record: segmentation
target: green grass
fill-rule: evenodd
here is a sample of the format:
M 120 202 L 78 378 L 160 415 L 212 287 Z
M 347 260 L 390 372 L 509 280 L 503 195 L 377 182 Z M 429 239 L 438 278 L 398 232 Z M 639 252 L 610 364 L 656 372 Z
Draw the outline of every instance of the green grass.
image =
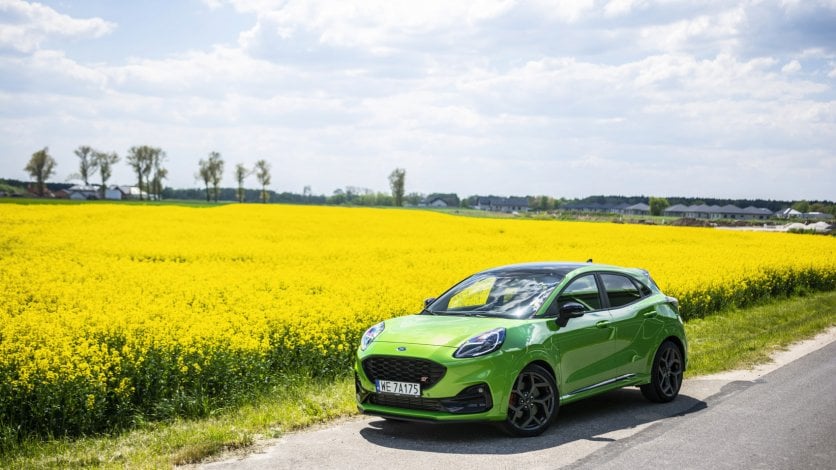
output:
M 163 468 L 198 462 L 221 452 L 251 446 L 257 439 L 277 437 L 283 433 L 355 413 L 353 376 L 334 380 L 304 379 L 284 388 L 278 388 L 241 407 L 219 411 L 209 418 L 198 420 L 178 420 L 162 423 L 147 423 L 134 430 L 114 436 L 103 436 L 74 439 L 34 440 L 22 443 L 19 447 L 0 456 L 0 468 L 18 469 L 41 468 Z
M 75 439 L 31 440 L 0 455 L 0 468 L 162 468 L 198 462 L 225 451 L 247 448 L 260 439 L 278 437 L 283 433 L 354 414 L 353 380 L 350 376 L 334 380 L 298 379 L 291 385 L 275 389 L 243 406 L 219 411 L 204 419 L 140 424 L 137 429 L 116 435 Z M 810 337 L 836 324 L 836 291 L 768 303 L 757 307 L 723 312 L 686 323 L 690 347 L 689 377 L 751 366 L 767 361 L 771 353 L 792 343 Z
M 768 361 L 771 353 L 797 341 L 808 338 L 836 324 L 836 292 L 830 291 L 771 303 L 755 307 L 722 312 L 702 319 L 695 319 L 686 323 L 686 332 L 690 347 L 688 376 L 704 375 L 734 369 L 747 368 Z

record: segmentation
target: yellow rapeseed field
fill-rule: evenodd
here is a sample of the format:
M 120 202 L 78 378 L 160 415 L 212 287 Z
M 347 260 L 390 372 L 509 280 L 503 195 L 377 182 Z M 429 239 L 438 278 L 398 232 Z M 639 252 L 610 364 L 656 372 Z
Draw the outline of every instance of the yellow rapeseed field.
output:
M 235 397 L 297 375 L 345 373 L 361 331 L 382 318 L 419 311 L 423 298 L 434 296 L 472 272 L 497 265 L 540 260 L 584 261 L 592 257 L 596 262 L 647 268 L 666 293 L 680 298 L 684 315 L 695 318 L 731 305 L 745 305 L 759 298 L 812 289 L 836 289 L 836 240 L 832 237 L 752 233 L 673 227 L 457 217 L 426 211 L 267 205 L 231 205 L 207 208 L 113 204 L 51 205 L 0 204 L 0 437 L 21 433 L 75 434 L 101 431 L 147 419 L 201 415 Z

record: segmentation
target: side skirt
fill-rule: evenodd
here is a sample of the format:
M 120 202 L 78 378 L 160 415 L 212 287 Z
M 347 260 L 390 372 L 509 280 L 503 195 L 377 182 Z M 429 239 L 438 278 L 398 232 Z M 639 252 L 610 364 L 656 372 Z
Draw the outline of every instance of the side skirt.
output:
M 635 379 L 637 378 L 637 374 L 627 374 L 621 376 L 606 380 L 602 382 L 588 386 L 580 388 L 560 397 L 561 401 L 571 400 L 581 395 L 594 390 L 603 389 L 608 389 L 621 387 L 638 383 Z

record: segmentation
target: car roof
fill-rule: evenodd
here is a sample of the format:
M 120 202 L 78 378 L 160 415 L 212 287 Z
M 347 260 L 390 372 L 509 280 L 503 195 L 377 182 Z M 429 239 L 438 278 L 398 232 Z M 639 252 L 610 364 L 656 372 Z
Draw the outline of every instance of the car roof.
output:
M 602 268 L 618 268 L 611 266 L 602 265 L 590 263 L 566 262 L 533 262 L 529 263 L 522 263 L 503 266 L 487 269 L 481 273 L 505 273 L 516 272 L 539 273 L 545 274 L 550 273 L 564 275 L 581 268 L 593 267 Z
M 491 268 L 480 272 L 481 273 L 508 273 L 513 272 L 540 273 L 545 274 L 552 273 L 564 276 L 574 271 L 582 269 L 585 271 L 612 271 L 629 272 L 637 274 L 647 272 L 641 269 L 603 264 L 589 262 L 585 263 L 577 262 L 544 262 L 519 263 Z

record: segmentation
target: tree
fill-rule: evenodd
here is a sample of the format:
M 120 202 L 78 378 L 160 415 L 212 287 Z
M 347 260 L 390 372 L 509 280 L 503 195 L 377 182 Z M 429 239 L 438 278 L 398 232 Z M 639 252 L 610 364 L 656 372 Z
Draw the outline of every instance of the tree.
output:
M 152 164 L 153 176 L 150 181 L 150 192 L 156 195 L 157 200 L 160 200 L 163 190 L 161 181 L 167 178 L 168 170 L 162 167 L 162 163 L 166 158 L 166 153 L 161 151 L 161 149 L 154 149 L 152 156 Z
M 404 202 L 405 202 L 413 206 L 419 205 L 424 198 L 422 194 L 415 192 L 407 194 L 404 198 Z
M 266 189 L 266 188 L 270 183 L 271 179 L 270 170 L 270 164 L 262 159 L 257 162 L 255 166 L 255 175 L 262 187 L 261 196 L 262 202 L 266 204 L 268 195 Z
M 96 167 L 97 167 L 100 174 L 102 183 L 100 188 L 101 194 L 101 199 L 105 198 L 106 183 L 112 175 L 112 166 L 119 162 L 119 157 L 117 153 L 95 152 L 94 150 L 92 157 Z
M 89 186 L 89 179 L 97 171 L 97 161 L 95 157 L 96 152 L 90 146 L 81 146 L 73 152 L 80 158 L 79 167 L 79 177 L 83 182 L 85 186 Z
M 238 163 L 235 168 L 235 177 L 238 184 L 237 194 L 238 202 L 243 204 L 245 195 L 244 186 L 244 181 L 246 177 L 251 173 L 242 163 Z
M 57 164 L 53 158 L 48 154 L 48 147 L 47 147 L 32 154 L 30 160 L 24 169 L 36 180 L 38 195 L 42 197 L 44 195 L 45 181 L 54 173 L 54 169 Z
M 223 174 L 224 162 L 220 153 L 214 151 L 209 153 L 210 178 L 213 189 L 213 193 L 215 202 L 218 202 L 219 189 Z
M 140 192 L 140 200 L 143 200 L 142 190 L 151 191 L 151 172 L 158 164 L 158 160 L 162 153 L 161 149 L 143 145 L 138 147 L 134 146 L 129 149 L 127 160 L 129 164 L 137 175 Z
M 669 201 L 665 198 L 657 198 L 651 196 L 649 199 L 650 214 L 656 216 L 661 216 L 666 208 L 669 207 Z
M 210 194 L 209 185 L 212 179 L 212 174 L 211 165 L 209 161 L 201 159 L 199 162 L 199 172 L 194 176 L 204 182 L 206 197 L 206 201 L 209 202 L 210 200 Z
M 389 176 L 389 181 L 395 206 L 403 206 L 403 200 L 405 189 L 405 169 L 396 168 Z
M 798 211 L 798 212 L 805 213 L 810 212 L 810 203 L 805 200 L 801 200 L 803 201 L 799 201 L 792 205 L 792 208 Z
M 210 195 L 209 186 L 212 185 L 212 192 L 215 202 L 218 202 L 219 188 L 222 178 L 224 163 L 220 153 L 213 151 L 209 153 L 209 160 L 200 159 L 199 164 L 199 170 L 196 177 L 203 181 L 206 189 L 206 197 L 208 203 L 210 200 Z

